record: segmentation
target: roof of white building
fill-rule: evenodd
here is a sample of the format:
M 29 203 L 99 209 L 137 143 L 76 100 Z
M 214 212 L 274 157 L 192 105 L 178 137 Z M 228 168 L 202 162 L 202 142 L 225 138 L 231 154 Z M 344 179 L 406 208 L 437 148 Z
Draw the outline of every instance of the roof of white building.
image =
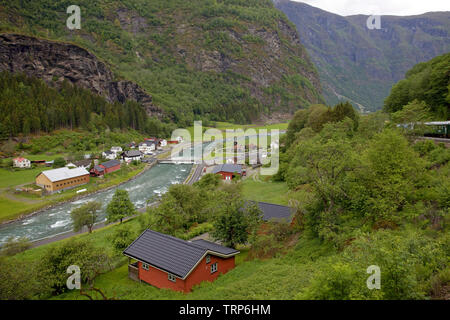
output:
M 89 173 L 85 168 L 81 167 L 70 169 L 66 167 L 61 168 L 42 172 L 51 182 L 55 182 L 69 179 L 86 175 L 89 175 Z

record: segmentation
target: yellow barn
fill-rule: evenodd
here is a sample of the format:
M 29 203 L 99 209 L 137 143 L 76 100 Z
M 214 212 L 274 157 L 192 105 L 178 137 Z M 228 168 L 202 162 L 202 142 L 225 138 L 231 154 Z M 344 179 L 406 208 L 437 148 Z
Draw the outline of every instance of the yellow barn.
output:
M 78 168 L 70 169 L 66 167 L 62 168 L 56 169 L 41 172 L 36 178 L 36 184 L 42 188 L 48 193 L 53 193 L 58 191 L 70 189 L 89 183 L 90 176 L 88 171 L 84 168 Z

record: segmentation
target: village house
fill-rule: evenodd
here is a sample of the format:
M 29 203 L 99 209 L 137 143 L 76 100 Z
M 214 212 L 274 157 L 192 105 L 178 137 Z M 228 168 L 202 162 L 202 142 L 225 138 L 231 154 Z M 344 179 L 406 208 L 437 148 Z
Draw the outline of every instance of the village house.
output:
M 239 176 L 241 177 L 246 175 L 241 165 L 227 163 L 227 164 L 218 165 L 213 168 L 212 173 L 215 174 L 219 174 L 221 175 L 223 180 L 230 181 Z
M 235 267 L 235 257 L 240 251 L 203 240 L 187 241 L 150 230 L 146 230 L 122 253 L 131 259 L 138 260 L 134 263 L 129 265 L 129 277 L 138 281 L 143 281 L 158 288 L 165 289 L 170 289 L 186 293 L 191 291 L 192 287 L 204 281 L 214 281 L 220 274 L 224 274 Z
M 151 154 L 153 150 L 154 152 L 156 149 L 156 142 L 154 141 L 145 141 L 147 142 L 140 143 L 139 146 L 139 151 L 143 153 L 144 154 Z
M 94 167 L 91 171 L 91 176 L 102 176 L 106 174 L 120 170 L 121 166 L 121 164 L 119 160 L 111 160 L 95 166 Z
M 139 161 L 139 163 L 142 159 L 142 155 L 143 156 L 141 152 L 137 150 L 133 150 L 129 151 L 125 151 L 121 156 L 124 162 L 129 163 L 133 161 Z
M 52 193 L 63 190 L 71 189 L 88 183 L 90 178 L 89 176 L 89 172 L 83 168 L 70 169 L 66 167 L 57 169 L 51 170 L 41 172 L 36 178 L 36 185 L 44 189 L 48 193 Z
M 87 159 L 86 160 L 82 160 L 75 162 L 74 163 L 75 166 L 81 168 L 83 168 L 87 170 L 91 167 L 92 161 L 93 160 Z M 99 161 L 95 160 L 94 163 L 94 165 Z
M 105 168 L 100 165 L 95 165 L 90 171 L 90 175 L 94 177 L 97 177 L 104 176 L 105 172 Z
M 21 157 L 13 159 L 13 167 L 18 168 L 31 168 L 31 161 L 25 158 Z
M 123 151 L 122 147 L 118 146 L 114 146 L 116 147 L 111 147 L 111 150 L 110 151 L 116 154 L 116 155 L 122 153 Z
M 110 161 L 102 163 L 101 165 L 105 170 L 105 174 L 111 173 L 116 171 L 120 170 L 121 166 L 121 164 L 119 160 L 110 160 Z
M 109 151 L 102 152 L 102 157 L 109 160 L 113 160 L 116 159 L 117 156 L 116 153 L 113 152 L 108 150 Z

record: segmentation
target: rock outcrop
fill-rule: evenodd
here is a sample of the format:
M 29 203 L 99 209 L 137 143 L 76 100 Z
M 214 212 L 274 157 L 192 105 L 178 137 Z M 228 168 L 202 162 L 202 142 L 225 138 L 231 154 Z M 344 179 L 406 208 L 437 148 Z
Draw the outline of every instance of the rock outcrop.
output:
M 88 89 L 97 94 L 103 96 L 110 102 L 119 102 L 123 103 L 130 99 L 142 105 L 150 116 L 162 116 L 162 110 L 153 105 L 151 96 L 136 84 L 129 81 L 116 80 L 113 74 L 106 64 L 101 61 L 95 56 L 86 50 L 73 44 L 44 40 L 22 35 L 12 34 L 0 34 L 0 71 L 8 71 L 14 73 L 22 73 L 42 79 L 51 86 L 56 86 L 66 79 L 77 86 Z

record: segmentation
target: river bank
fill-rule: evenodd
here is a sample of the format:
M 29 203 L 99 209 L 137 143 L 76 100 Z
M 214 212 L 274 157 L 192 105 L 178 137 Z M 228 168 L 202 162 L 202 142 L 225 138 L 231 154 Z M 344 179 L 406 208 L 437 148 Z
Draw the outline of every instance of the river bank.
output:
M 87 191 L 81 195 L 75 193 L 75 194 L 66 197 L 60 201 L 56 200 L 50 201 L 50 204 L 44 202 L 39 209 L 35 209 L 31 212 L 19 213 L 21 215 L 16 218 L 5 221 L 0 222 L 0 227 L 16 222 L 27 219 L 39 214 L 44 211 L 63 205 L 69 202 L 77 201 L 97 193 L 107 191 L 113 188 L 115 188 L 126 183 L 134 180 L 151 168 L 157 163 L 155 162 L 147 165 L 130 178 L 122 181 L 116 184 L 101 186 L 101 185 L 97 188 Z

